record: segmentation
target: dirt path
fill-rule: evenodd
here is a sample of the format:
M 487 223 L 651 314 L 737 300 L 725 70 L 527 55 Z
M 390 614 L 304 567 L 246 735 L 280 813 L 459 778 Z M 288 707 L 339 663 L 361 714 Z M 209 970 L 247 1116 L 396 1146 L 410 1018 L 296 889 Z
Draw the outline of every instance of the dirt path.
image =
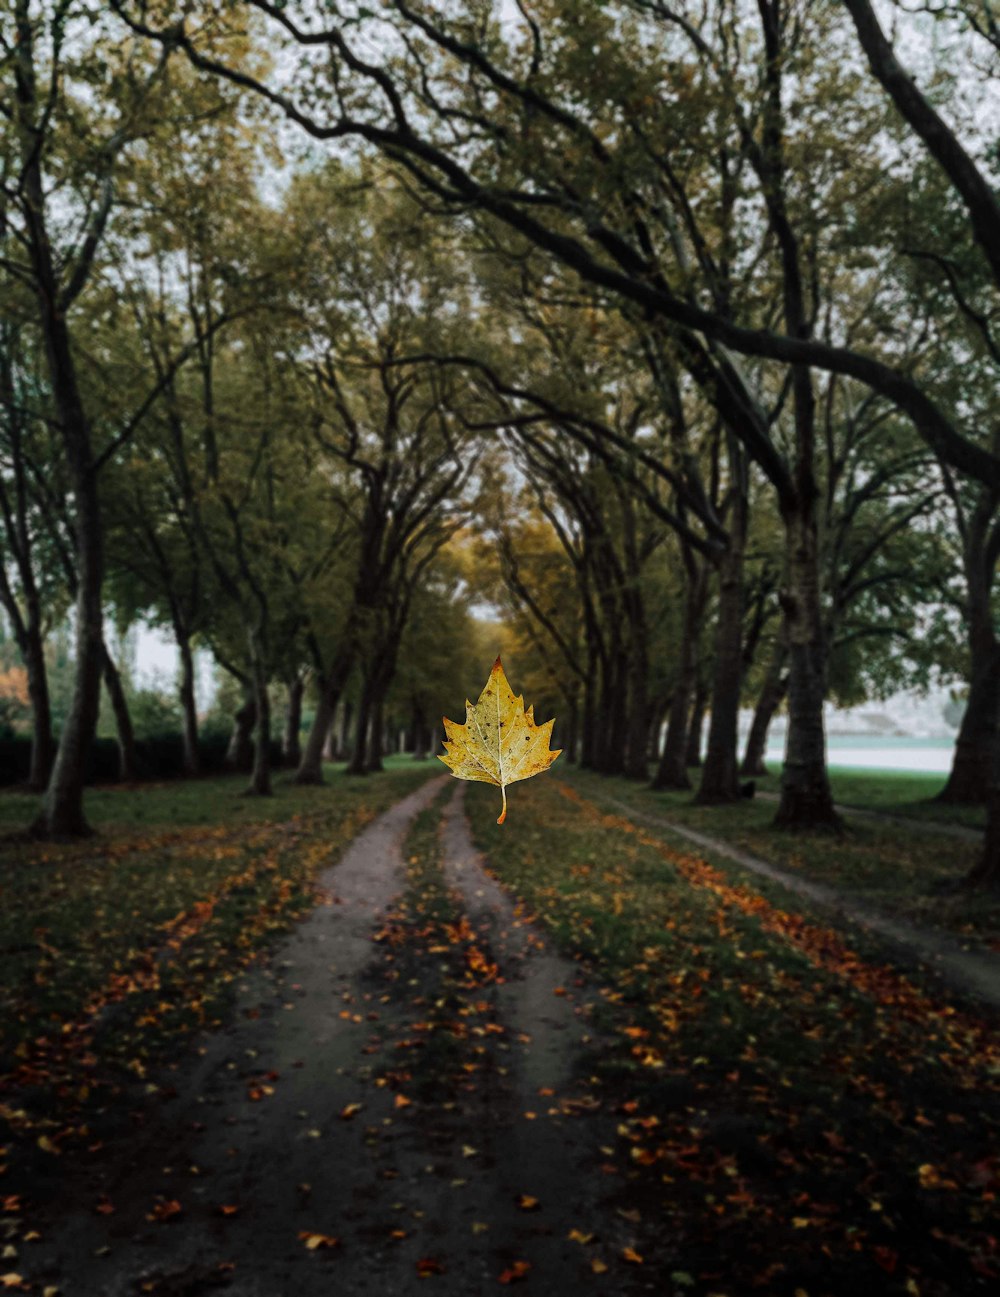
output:
M 468 835 L 460 784 L 448 808 L 443 833 L 446 874 L 464 903 L 484 957 L 498 966 L 493 982 L 467 991 L 458 1011 L 477 1049 L 467 1082 L 456 1089 L 420 1090 L 417 1076 L 426 1025 L 440 960 L 433 948 L 409 952 L 405 966 L 373 939 L 404 882 L 402 848 L 411 821 L 441 790 L 446 780 L 433 780 L 367 827 L 321 882 L 330 896 L 283 941 L 270 963 L 243 978 L 231 1026 L 203 1042 L 198 1059 L 180 1059 L 176 1094 L 128 1140 L 99 1151 L 88 1165 L 67 1168 L 50 1201 L 29 1216 L 37 1241 L 18 1241 L 17 1269 L 37 1293 L 50 1284 L 64 1297 L 190 1297 L 223 1289 L 240 1297 L 301 1297 L 434 1291 L 471 1297 L 529 1273 L 531 1293 L 629 1293 L 656 1287 L 623 1251 L 637 1243 L 635 1212 L 622 1210 L 626 1175 L 609 1161 L 616 1120 L 595 1097 L 585 1071 L 593 994 L 575 965 L 556 957 L 484 870 Z
M 942 933 L 891 917 L 830 886 L 802 878 L 727 842 L 663 817 L 645 812 L 618 800 L 607 798 L 607 803 L 634 821 L 679 837 L 715 854 L 729 859 L 758 875 L 779 883 L 790 891 L 832 911 L 836 917 L 849 920 L 881 939 L 906 961 L 915 961 L 927 967 L 951 988 L 995 1007 L 1000 1007 L 1000 958 L 987 953 L 967 949 L 958 941 Z

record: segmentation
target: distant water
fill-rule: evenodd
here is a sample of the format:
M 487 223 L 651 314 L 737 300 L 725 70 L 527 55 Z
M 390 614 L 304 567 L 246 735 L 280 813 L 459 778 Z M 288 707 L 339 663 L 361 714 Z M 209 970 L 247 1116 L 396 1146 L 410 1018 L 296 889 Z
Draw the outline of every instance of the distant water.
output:
M 946 774 L 950 771 L 954 749 L 954 738 L 923 738 L 892 736 L 833 735 L 827 738 L 828 763 L 832 767 L 863 768 L 879 770 Z M 784 736 L 774 738 L 768 745 L 766 759 L 780 764 L 784 756 Z

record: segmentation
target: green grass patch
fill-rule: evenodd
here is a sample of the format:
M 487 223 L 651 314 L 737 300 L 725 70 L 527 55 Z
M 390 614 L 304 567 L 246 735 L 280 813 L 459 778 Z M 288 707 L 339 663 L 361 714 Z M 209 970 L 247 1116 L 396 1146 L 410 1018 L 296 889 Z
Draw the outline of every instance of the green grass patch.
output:
M 52 1096 L 81 1095 L 124 1074 L 138 1077 L 186 1031 L 219 1023 L 237 971 L 315 901 L 314 882 L 367 822 L 436 772 L 428 763 L 397 763 L 383 775 L 356 780 L 336 771 L 326 787 L 302 788 L 279 782 L 274 798 L 239 798 L 240 778 L 210 779 L 135 789 L 93 790 L 87 807 L 99 834 L 81 843 L 51 845 L 9 840 L 0 847 L 0 1074 L 5 1080 L 8 1116 L 25 1089 L 33 1096 L 18 1125 L 53 1107 Z
M 620 1045 L 606 1049 L 602 1070 L 605 1100 L 623 1114 L 616 1154 L 640 1176 L 629 1189 L 643 1217 L 655 1219 L 660 1235 L 679 1239 L 692 1292 L 883 1292 L 930 1291 L 948 1294 L 972 1291 L 992 1257 L 993 1190 L 1000 1168 L 982 1155 L 1000 1129 L 997 1099 L 1000 1060 L 990 1022 L 930 998 L 894 971 L 864 958 L 851 938 L 775 904 L 735 872 L 711 868 L 692 847 L 675 849 L 594 805 L 589 780 L 574 778 L 569 792 L 585 793 L 587 801 L 570 800 L 553 777 L 523 786 L 503 828 L 494 826 L 492 790 L 470 787 L 467 803 L 476 838 L 502 882 L 526 903 L 564 953 L 586 962 L 605 986 L 604 1001 Z
M 947 892 L 972 868 L 980 849 L 978 843 L 891 822 L 865 818 L 849 819 L 842 839 L 823 833 L 792 833 L 774 828 L 775 802 L 757 798 L 721 806 L 695 806 L 692 793 L 655 792 L 638 783 L 566 768 L 562 776 L 610 809 L 617 803 L 694 829 L 758 856 L 803 878 L 828 884 L 874 906 L 973 941 L 995 942 L 1000 934 L 1000 900 L 996 896 Z
M 948 780 L 946 774 L 869 769 L 831 765 L 828 771 L 835 801 L 840 805 L 923 821 L 982 828 L 985 824 L 985 807 L 971 806 L 943 803 L 936 800 Z M 756 781 L 760 790 L 778 794 L 780 787 L 781 765 L 773 762 L 768 765 L 769 775 Z M 692 781 L 696 787 L 698 771 L 691 771 Z

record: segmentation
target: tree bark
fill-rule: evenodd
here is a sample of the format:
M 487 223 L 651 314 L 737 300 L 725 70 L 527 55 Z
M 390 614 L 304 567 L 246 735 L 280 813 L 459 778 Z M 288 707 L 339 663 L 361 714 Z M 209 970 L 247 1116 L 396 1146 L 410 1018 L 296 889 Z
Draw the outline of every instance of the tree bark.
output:
M 648 749 L 650 720 L 648 701 L 648 654 L 644 621 L 634 627 L 629 661 L 627 694 L 628 704 L 624 770 L 626 777 L 645 781 L 649 778 Z
M 413 711 L 413 760 L 422 761 L 428 758 L 431 739 L 428 727 L 422 707 L 414 702 Z
M 324 781 L 322 767 L 324 753 L 333 732 L 332 727 L 337 706 L 350 673 L 353 661 L 353 653 L 345 651 L 337 655 L 326 675 L 317 679 L 317 704 L 312 726 L 303 749 L 294 782 L 301 785 L 322 785 Z
M 195 693 L 195 676 L 193 656 L 189 636 L 180 631 L 175 631 L 180 655 L 181 669 L 179 692 L 182 712 L 183 760 L 185 774 L 192 777 L 200 774 L 201 765 L 198 741 L 198 723 Z
M 322 768 L 325 747 L 332 732 L 332 726 L 337 700 L 332 691 L 324 682 L 320 680 L 317 698 L 316 709 L 310 730 L 300 755 L 300 759 L 294 782 L 300 785 L 322 785 L 324 781 Z
M 666 737 L 651 787 L 656 790 L 688 790 L 691 786 L 685 763 L 690 692 L 694 674 L 693 669 L 686 670 L 683 664 L 671 698 L 668 712 Z
M 576 763 L 578 754 L 579 730 L 579 704 L 575 691 L 570 704 L 566 732 L 567 736 L 565 742 L 565 758 L 568 763 Z
M 1000 740 L 994 748 L 990 765 L 990 789 L 987 801 L 987 821 L 982 852 L 976 863 L 964 879 L 963 884 L 967 889 L 1000 890 Z
M 253 693 L 248 687 L 243 704 L 234 713 L 233 730 L 227 750 L 225 761 L 226 767 L 239 772 L 251 770 L 253 759 L 253 750 L 251 738 L 256 720 L 256 705 Z
M 742 521 L 734 520 L 727 548 L 720 563 L 719 594 L 708 744 L 700 782 L 695 801 L 699 804 L 717 804 L 736 800 L 740 797 L 737 752 L 739 707 L 743 664 L 742 635 L 744 592 L 744 550 Z
M 284 764 L 288 766 L 299 766 L 302 754 L 302 747 L 300 738 L 302 705 L 305 683 L 304 678 L 298 675 L 288 685 L 286 713 L 282 748 Z
M 55 744 L 52 731 L 51 704 L 44 653 L 44 646 L 38 626 L 28 625 L 24 644 L 21 649 L 28 678 L 28 688 L 32 711 L 32 742 L 28 786 L 31 791 L 38 792 L 44 791 L 50 775 L 55 752 Z
M 707 685 L 699 676 L 696 686 L 687 733 L 687 743 L 685 755 L 685 766 L 689 769 L 702 767 L 702 742 L 705 717 L 708 706 L 709 696 Z
M 363 775 L 367 773 L 367 760 L 369 732 L 371 723 L 371 705 L 370 684 L 367 680 L 362 682 L 362 688 L 356 710 L 354 740 L 347 773 L 354 775 Z
M 246 792 L 249 796 L 270 796 L 272 792 L 270 751 L 271 727 L 271 710 L 267 677 L 261 660 L 256 655 L 253 667 L 253 685 L 256 719 L 251 776 Z
M 41 812 L 32 827 L 36 836 L 58 838 L 88 835 L 91 831 L 83 810 L 83 796 L 86 761 L 95 732 L 99 712 L 101 676 L 104 658 L 102 601 L 103 541 L 96 483 L 90 452 L 90 436 L 79 400 L 65 328 L 55 328 L 58 338 L 51 344 L 51 367 L 62 369 L 64 383 L 72 390 L 71 395 L 56 399 L 68 448 L 75 463 L 74 469 L 77 588 L 76 608 L 76 656 L 71 703 L 63 729 Z M 66 426 L 73 419 L 80 420 L 75 429 Z M 53 380 L 54 393 L 59 385 Z
M 785 612 L 785 627 L 789 648 L 788 697 L 788 728 L 779 807 L 774 823 L 777 827 L 842 830 L 841 821 L 835 810 L 827 772 L 823 711 L 826 689 L 826 658 L 820 599 L 817 530 L 811 503 L 801 500 L 786 513 L 787 587 L 782 601 Z
M 991 787 L 993 762 L 1000 734 L 1000 647 L 994 630 L 991 597 L 992 571 L 986 556 L 987 521 L 992 512 L 991 503 L 987 506 L 984 493 L 967 529 L 964 562 L 967 589 L 966 612 L 970 660 L 969 695 L 957 738 L 952 767 L 948 781 L 938 798 L 943 802 L 981 804 L 986 802 Z
M 82 400 L 56 263 L 46 225 L 46 197 L 42 174 L 39 111 L 37 94 L 33 24 L 26 4 L 17 5 L 15 122 L 20 140 L 26 237 L 51 390 L 74 498 L 76 558 L 76 656 L 72 697 L 41 810 L 32 829 L 40 837 L 82 836 L 91 832 L 83 811 L 84 767 L 97 725 L 103 657 L 103 612 L 101 599 L 104 564 L 103 535 L 90 426 Z
M 383 719 L 384 711 L 384 699 L 381 691 L 377 691 L 372 704 L 369 741 L 366 760 L 366 773 L 375 773 L 383 771 L 384 733 Z
M 626 681 L 626 663 L 620 646 L 609 657 L 608 665 L 601 682 L 598 732 L 596 736 L 597 751 L 595 764 L 598 772 L 609 775 L 623 774 L 625 758 L 627 698 Z
M 123 783 L 135 783 L 139 777 L 134 732 L 130 714 L 119 671 L 105 644 L 103 650 L 103 677 L 115 717 L 119 755 L 119 781 Z
M 597 760 L 598 691 L 596 675 L 599 657 L 594 648 L 588 648 L 587 672 L 584 681 L 584 689 L 580 765 L 585 769 L 597 769 Z
M 952 766 L 947 783 L 938 798 L 941 802 L 963 804 L 984 804 L 990 795 L 991 781 L 991 754 L 998 740 L 998 718 L 1000 714 L 1000 650 L 995 646 L 988 660 L 978 662 L 970 683 L 967 704 L 957 738 Z
M 355 708 L 353 702 L 346 699 L 342 705 L 339 730 L 335 734 L 331 730 L 331 745 L 336 749 L 331 759 L 346 762 L 351 748 L 351 739 L 355 722 Z
M 768 774 L 765 755 L 770 724 L 787 691 L 787 676 L 785 669 L 787 650 L 783 637 L 779 637 L 774 649 L 756 705 L 740 771 L 743 776 L 762 777 Z
M 692 786 L 687 772 L 689 739 L 689 708 L 698 683 L 697 645 L 705 606 L 705 582 L 703 569 L 696 565 L 692 556 L 685 555 L 687 573 L 685 605 L 677 676 L 669 708 L 666 739 L 652 785 L 654 789 L 687 790 Z

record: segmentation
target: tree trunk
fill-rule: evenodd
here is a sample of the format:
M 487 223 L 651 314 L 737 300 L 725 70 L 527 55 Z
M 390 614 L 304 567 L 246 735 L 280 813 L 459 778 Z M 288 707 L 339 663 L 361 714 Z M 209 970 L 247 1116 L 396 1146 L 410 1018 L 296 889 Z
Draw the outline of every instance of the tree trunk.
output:
M 779 808 L 774 823 L 779 827 L 841 831 L 842 824 L 834 806 L 827 773 L 823 711 L 826 688 L 826 661 L 820 597 L 816 526 L 811 504 L 800 502 L 786 513 L 787 588 L 782 599 L 789 650 L 788 695 L 788 729 Z
M 367 773 L 368 744 L 371 721 L 371 680 L 363 680 L 356 711 L 354 738 L 352 750 L 347 773 L 354 775 L 362 775 Z
M 787 649 L 783 637 L 779 637 L 774 649 L 755 709 L 740 770 L 742 776 L 761 777 L 768 775 L 765 756 L 769 728 L 774 715 L 783 699 L 787 689 L 787 676 L 785 672 Z
M 997 741 L 1000 712 L 1000 651 L 994 650 L 991 662 L 980 669 L 971 679 L 967 703 L 957 738 L 949 779 L 936 800 L 947 803 L 968 804 L 985 804 L 990 794 L 990 754 Z
M 596 674 L 597 670 L 597 656 L 592 650 L 588 655 L 587 672 L 584 682 L 584 690 L 580 763 L 582 769 L 595 769 L 597 764 L 597 735 L 598 715 Z
M 32 742 L 28 786 L 31 791 L 38 792 L 44 791 L 51 772 L 55 749 L 52 727 L 51 705 L 42 638 L 38 627 L 29 625 L 25 643 L 22 649 L 28 680 L 28 688 L 32 711 Z
M 115 718 L 119 756 L 119 781 L 125 783 L 135 783 L 139 776 L 134 733 L 127 701 L 122 684 L 120 673 L 105 644 L 103 660 L 103 671 L 104 681 L 112 706 Z
M 298 785 L 322 785 L 324 781 L 322 767 L 325 748 L 332 733 L 332 726 L 337 700 L 327 682 L 319 681 L 315 715 L 306 742 L 302 749 L 294 781 Z
M 699 787 L 695 800 L 699 804 L 717 804 L 736 800 L 740 797 L 738 771 L 738 719 L 743 662 L 742 633 L 744 594 L 743 568 L 744 564 L 743 526 L 734 520 L 726 552 L 720 562 L 720 581 L 708 744 Z
M 991 786 L 993 761 L 998 742 L 998 724 L 1000 720 L 1000 646 L 994 633 L 990 592 L 992 574 L 986 572 L 986 562 L 981 551 L 985 537 L 979 537 L 980 543 L 970 542 L 974 552 L 966 555 L 967 613 L 970 658 L 969 695 L 957 738 L 952 767 L 946 786 L 938 796 L 942 802 L 981 804 L 986 802 Z
M 366 761 L 366 773 L 375 773 L 384 771 L 383 759 L 384 745 L 383 724 L 384 698 L 381 690 L 376 690 L 376 695 L 372 704 L 369 742 Z
M 327 675 L 317 680 L 317 706 L 313 722 L 303 750 L 294 782 L 305 785 L 320 785 L 324 782 L 322 768 L 324 750 L 331 738 L 335 712 L 352 667 L 353 653 L 343 652 L 335 658 Z
M 699 681 L 697 649 L 706 604 L 706 564 L 697 562 L 689 547 L 684 545 L 682 552 L 685 570 L 685 600 L 677 676 L 669 706 L 666 737 L 655 777 L 651 786 L 655 789 L 688 790 L 691 786 L 687 771 L 689 739 L 689 707 Z
M 964 879 L 964 886 L 969 889 L 1000 890 L 1000 741 L 998 741 L 991 756 L 990 769 L 991 784 L 987 804 L 987 821 L 982 853 L 976 863 Z
M 350 714 L 351 705 L 346 699 L 341 698 L 331 720 L 323 750 L 323 760 L 329 762 L 339 762 L 346 759 L 345 750 L 342 740 L 342 733 L 345 727 L 345 717 Z
M 245 793 L 251 796 L 270 796 L 272 792 L 270 751 L 271 729 L 271 710 L 267 677 L 261 662 L 256 660 L 253 667 L 253 680 L 256 721 L 251 778 Z
M 288 684 L 287 704 L 282 749 L 284 763 L 288 766 L 299 766 L 302 754 L 302 747 L 300 739 L 302 704 L 305 682 L 299 675 Z
M 691 786 L 685 765 L 687 741 L 688 707 L 694 672 L 692 667 L 685 671 L 682 663 L 681 675 L 675 685 L 668 712 L 666 737 L 651 788 L 658 790 L 688 790 Z
M 709 696 L 707 686 L 699 676 L 695 689 L 695 694 L 687 731 L 687 742 L 685 756 L 685 766 L 689 769 L 702 767 L 702 743 L 705 715 L 707 710 Z
M 413 713 L 413 760 L 422 761 L 428 758 L 431 738 L 422 707 L 414 702 Z
M 256 720 L 256 706 L 254 697 L 248 689 L 244 702 L 234 714 L 233 721 L 234 725 L 225 759 L 226 766 L 234 771 L 245 772 L 251 770 L 253 759 L 253 750 L 251 738 Z
M 599 730 L 596 736 L 596 768 L 601 774 L 618 775 L 624 772 L 625 754 L 627 701 L 625 660 L 623 652 L 619 649 L 610 656 L 607 670 L 603 677 L 599 708 Z
M 79 581 L 76 605 L 76 657 L 72 698 L 68 715 L 62 731 L 42 810 L 32 829 L 37 836 L 58 838 L 87 835 L 90 831 L 83 810 L 85 764 L 95 732 L 99 709 L 103 646 L 101 587 L 103 559 L 99 517 L 95 500 L 92 507 L 78 503 L 78 543 L 77 562 Z
M 189 637 L 181 631 L 175 631 L 180 656 L 181 668 L 179 691 L 182 713 L 183 749 L 184 773 L 192 777 L 200 774 L 201 765 L 198 741 L 198 723 L 195 692 L 195 675 L 193 655 Z
M 634 644 L 629 664 L 627 725 L 624 772 L 626 777 L 645 781 L 649 778 L 648 759 L 648 747 L 650 722 L 648 702 L 648 666 L 646 648 L 644 642 L 638 650 Z
M 75 607 L 76 627 L 76 657 L 71 701 L 40 813 L 32 828 L 36 836 L 60 838 L 85 835 L 91 832 L 83 811 L 83 793 L 86 763 L 96 727 L 100 702 L 100 684 L 104 660 L 102 590 L 104 556 L 101 517 L 90 443 L 90 429 L 81 403 L 65 320 L 49 302 L 43 308 L 43 327 L 52 389 L 60 421 L 74 495 L 77 587 Z
M 579 706 L 575 691 L 570 706 L 566 730 L 565 751 L 565 760 L 569 763 L 576 763 L 578 754 L 579 724 Z
M 46 226 L 46 197 L 41 168 L 43 123 L 39 122 L 33 32 L 27 5 L 17 6 L 18 37 L 14 50 L 18 65 L 15 119 L 20 145 L 27 241 L 50 385 L 73 496 L 76 576 L 76 656 L 72 697 L 41 810 L 32 828 L 41 837 L 81 836 L 90 832 L 83 810 L 85 765 L 94 735 L 99 711 L 103 648 L 102 586 L 104 562 L 102 524 L 91 441 L 91 429 L 81 396 L 55 259 Z

